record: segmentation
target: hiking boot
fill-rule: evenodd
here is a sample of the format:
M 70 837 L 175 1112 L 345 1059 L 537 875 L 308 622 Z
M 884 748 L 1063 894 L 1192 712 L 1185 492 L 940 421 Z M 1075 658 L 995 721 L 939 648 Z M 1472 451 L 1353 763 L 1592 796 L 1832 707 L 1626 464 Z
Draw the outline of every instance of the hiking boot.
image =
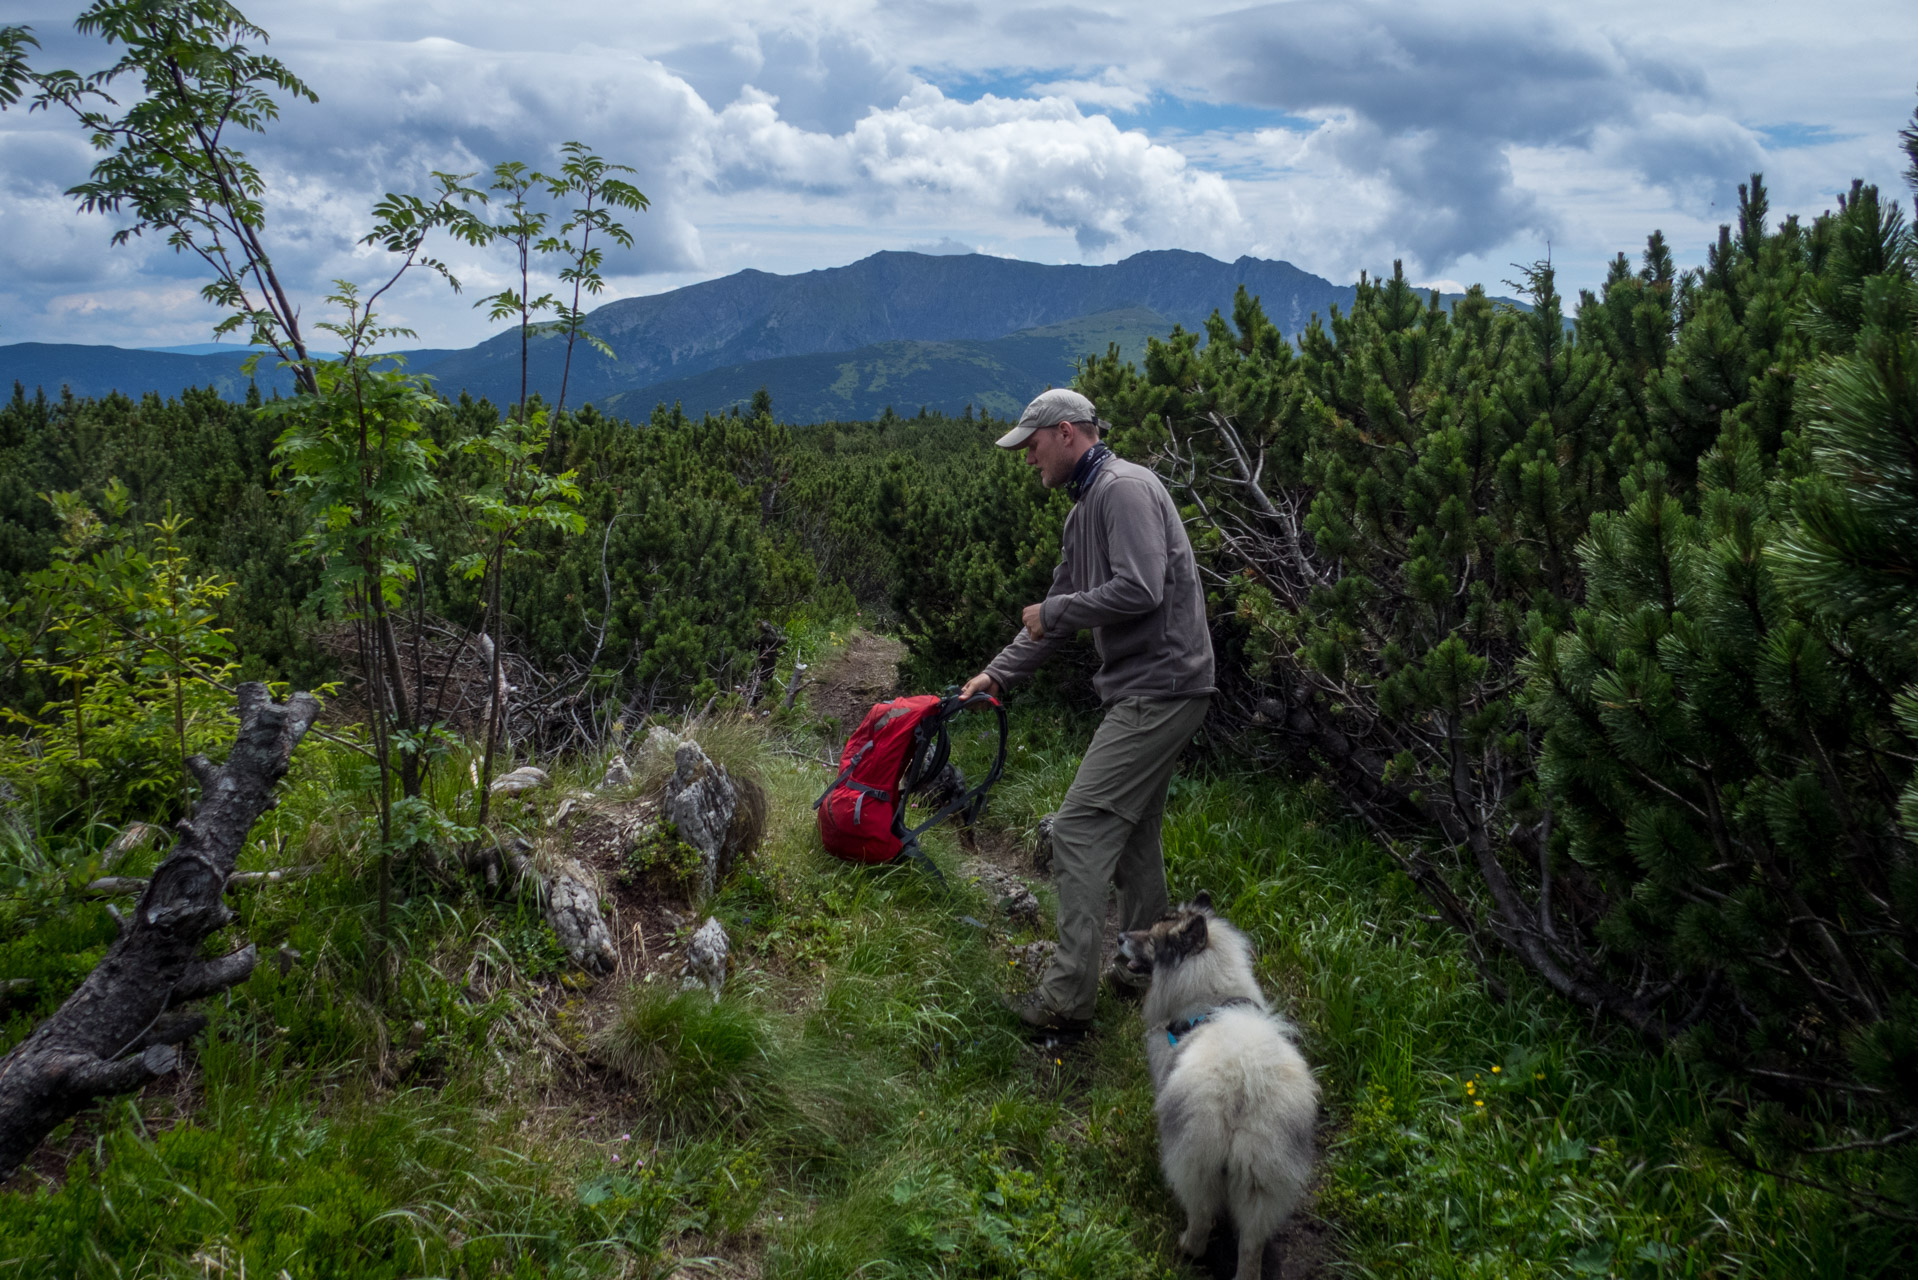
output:
M 1002 1004 L 1015 1014 L 1028 1030 L 1036 1033 L 1055 1032 L 1077 1034 L 1089 1031 L 1093 1024 L 1090 1018 L 1076 1018 L 1063 1014 L 1046 1004 L 1037 991 L 1023 995 L 1002 997 Z
M 1150 985 L 1150 974 L 1135 974 L 1121 959 L 1115 959 L 1104 972 L 1104 984 L 1111 993 L 1123 1000 L 1135 1002 L 1142 1001 Z

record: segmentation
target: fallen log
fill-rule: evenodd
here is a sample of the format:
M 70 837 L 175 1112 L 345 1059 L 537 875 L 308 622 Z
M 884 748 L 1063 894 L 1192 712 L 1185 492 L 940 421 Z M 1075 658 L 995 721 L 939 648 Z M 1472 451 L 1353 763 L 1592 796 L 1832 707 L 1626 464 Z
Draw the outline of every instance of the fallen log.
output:
M 0 1062 L 0 1179 L 12 1174 L 53 1128 L 101 1096 L 133 1091 L 175 1068 L 179 1059 L 177 1046 L 206 1025 L 197 1015 L 168 1012 L 177 1005 L 225 990 L 247 977 L 259 960 L 252 944 L 215 959 L 201 959 L 201 943 L 234 917 L 222 899 L 253 823 L 270 807 L 272 788 L 286 772 L 294 749 L 317 717 L 320 704 L 307 693 L 294 693 L 284 704 L 273 702 L 263 684 L 245 683 L 238 690 L 240 726 L 226 764 L 217 768 L 196 756 L 193 768 L 203 793 L 191 816 L 177 823 L 178 842 L 152 875 L 114 945 L 73 995 Z
M 301 879 L 318 873 L 322 868 L 318 865 L 306 865 L 251 872 L 238 872 L 229 877 L 227 889 L 277 884 L 290 880 Z

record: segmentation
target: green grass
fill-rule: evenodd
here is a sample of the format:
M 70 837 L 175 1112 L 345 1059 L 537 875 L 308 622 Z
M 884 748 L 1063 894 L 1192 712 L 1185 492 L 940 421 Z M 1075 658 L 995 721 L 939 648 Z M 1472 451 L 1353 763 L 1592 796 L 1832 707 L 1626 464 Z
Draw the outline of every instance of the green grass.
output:
M 992 905 L 960 883 L 948 832 L 930 846 L 956 887 L 949 895 L 916 870 L 849 868 L 818 850 L 810 807 L 822 777 L 808 742 L 770 743 L 732 723 L 706 734 L 715 757 L 762 780 L 773 801 L 768 842 L 708 906 L 734 937 L 735 970 L 721 1002 L 656 981 L 619 990 L 590 1034 L 583 992 L 549 980 L 551 944 L 524 905 L 477 894 L 462 878 L 403 868 L 383 995 L 369 975 L 375 914 L 357 766 L 334 749 L 303 748 L 284 803 L 260 828 L 243 866 L 321 862 L 322 873 L 244 897 L 240 931 L 270 952 L 284 941 L 303 956 L 285 975 L 272 962 L 219 1002 L 187 1085 L 104 1104 L 56 1137 L 64 1173 L 18 1178 L 0 1193 L 0 1269 L 24 1276 L 312 1276 L 665 1276 L 678 1260 L 724 1256 L 769 1277 L 1159 1277 L 1193 1275 L 1173 1248 L 1179 1217 L 1161 1185 L 1136 1012 L 1102 998 L 1097 1034 L 1072 1051 L 1042 1056 L 1015 1034 L 996 997 L 1011 981 L 1007 948 L 1037 934 L 973 927 Z M 1199 769 L 1177 779 L 1168 813 L 1168 866 L 1176 895 L 1206 888 L 1258 944 L 1267 985 L 1300 1023 L 1326 1092 L 1328 1152 L 1320 1208 L 1334 1220 L 1345 1274 L 1365 1276 L 1863 1276 L 1899 1274 L 1911 1240 L 1814 1192 L 1743 1172 L 1706 1140 L 1712 1093 L 1674 1060 L 1648 1056 L 1537 994 L 1515 973 L 1510 1003 L 1492 1004 L 1454 938 L 1425 920 L 1423 903 L 1313 785 Z M 65 992 L 112 925 L 53 871 L 27 868 L 5 898 L 5 964 L 31 970 L 40 984 L 7 1025 L 8 1044 Z M 1089 723 L 1022 711 L 992 820 L 1024 831 L 1065 792 Z M 957 743 L 961 762 L 977 767 L 985 741 L 969 729 Z M 561 769 L 561 785 L 597 779 L 602 759 Z M 60 866 L 83 867 L 85 851 L 51 851 Z

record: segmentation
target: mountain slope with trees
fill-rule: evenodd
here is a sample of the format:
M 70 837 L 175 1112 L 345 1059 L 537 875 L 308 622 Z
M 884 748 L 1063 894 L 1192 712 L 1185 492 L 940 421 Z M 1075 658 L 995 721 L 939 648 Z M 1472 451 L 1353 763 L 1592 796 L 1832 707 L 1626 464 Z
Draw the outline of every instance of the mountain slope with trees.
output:
M 1036 388 L 1069 385 L 1084 357 L 1104 354 L 1116 343 L 1123 358 L 1141 358 L 1148 338 L 1166 332 L 1171 322 L 1143 307 L 1086 316 L 988 341 L 880 343 L 845 352 L 771 358 L 605 396 L 598 407 L 613 415 L 646 412 L 657 404 L 680 405 L 691 415 L 749 406 L 757 389 L 766 389 L 783 420 L 805 423 L 878 419 L 892 406 L 905 413 L 925 406 L 951 415 L 971 410 L 1016 419 Z
M 1104 312 L 1143 306 L 1179 323 L 1196 324 L 1233 288 L 1243 285 L 1267 300 L 1275 315 L 1298 327 L 1351 291 L 1284 263 L 1244 257 L 1230 264 L 1187 251 L 1147 251 L 1106 266 L 1046 265 L 980 255 L 933 255 L 887 251 L 841 267 L 784 276 L 752 270 L 661 294 L 612 302 L 592 312 L 592 324 L 613 354 L 587 357 L 576 372 L 583 399 L 739 364 L 780 357 L 855 350 L 873 343 L 983 341 Z M 517 356 L 511 342 L 497 337 L 437 366 L 441 384 L 495 397 Z M 557 382 L 558 352 L 545 345 L 534 348 L 534 385 L 550 397 Z

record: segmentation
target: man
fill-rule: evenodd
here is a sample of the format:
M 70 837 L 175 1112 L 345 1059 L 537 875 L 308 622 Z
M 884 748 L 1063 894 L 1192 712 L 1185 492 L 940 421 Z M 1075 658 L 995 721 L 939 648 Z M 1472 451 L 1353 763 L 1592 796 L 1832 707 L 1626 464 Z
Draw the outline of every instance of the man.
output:
M 998 446 L 1021 449 L 1047 488 L 1065 487 L 1074 502 L 1062 531 L 1062 556 L 1045 601 L 1024 607 L 1022 631 L 963 690 L 1001 692 L 1029 677 L 1064 638 L 1089 627 L 1102 663 L 1094 683 L 1106 711 L 1052 826 L 1053 866 L 1059 901 L 1059 946 L 1037 990 L 1013 1007 L 1034 1030 L 1081 1030 L 1090 1025 L 1096 999 L 1108 887 L 1117 884 L 1121 930 L 1146 929 L 1168 909 L 1160 828 L 1168 784 L 1181 749 L 1201 726 L 1214 686 L 1213 656 L 1194 556 L 1179 514 L 1153 472 L 1115 457 L 1100 439 L 1101 425 L 1090 400 L 1074 391 L 1056 388 L 1035 398 Z

